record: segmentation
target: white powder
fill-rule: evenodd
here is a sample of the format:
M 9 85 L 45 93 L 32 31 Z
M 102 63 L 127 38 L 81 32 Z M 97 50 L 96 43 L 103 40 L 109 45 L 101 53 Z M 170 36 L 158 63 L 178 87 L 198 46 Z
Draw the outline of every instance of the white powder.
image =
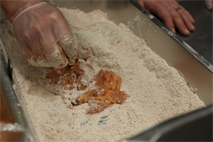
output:
M 89 13 L 85 13 L 79 10 L 71 10 L 62 8 L 60 9 L 68 21 L 74 35 L 78 43 L 90 47 L 93 53 L 94 57 L 86 63 L 82 61 L 81 65 L 88 75 L 89 78 L 98 73 L 101 69 L 112 70 L 123 79 L 121 90 L 126 92 L 130 96 L 123 105 L 115 105 L 106 109 L 102 112 L 95 114 L 85 114 L 89 104 L 82 104 L 71 109 L 66 106 L 60 96 L 49 92 L 38 83 L 39 76 L 47 69 L 30 66 L 24 57 L 21 52 L 21 48 L 15 38 L 12 27 L 7 20 L 1 24 L 1 33 L 3 41 L 12 63 L 13 67 L 13 73 L 18 92 L 18 96 L 21 101 L 23 107 L 29 114 L 28 118 L 31 122 L 37 135 L 42 142 L 58 141 L 69 142 L 110 142 L 119 141 L 136 134 L 158 123 L 173 117 L 193 110 L 206 105 L 190 89 L 187 84 L 174 68 L 170 67 L 166 62 L 152 51 L 146 44 L 144 40 L 136 36 L 123 24 L 117 25 L 107 19 L 107 15 L 100 11 L 96 11 Z M 76 91 L 76 96 L 79 96 L 80 93 Z

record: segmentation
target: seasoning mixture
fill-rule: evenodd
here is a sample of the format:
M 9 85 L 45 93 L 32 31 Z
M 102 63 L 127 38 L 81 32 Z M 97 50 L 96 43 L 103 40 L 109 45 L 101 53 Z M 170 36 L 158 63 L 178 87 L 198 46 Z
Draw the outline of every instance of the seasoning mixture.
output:
M 30 66 L 22 54 L 21 49 L 14 35 L 12 25 L 7 21 L 2 22 L 1 27 L 1 33 L 3 42 L 11 60 L 13 68 L 13 76 L 18 97 L 36 136 L 43 142 L 61 141 L 78 142 L 112 142 L 119 141 L 136 134 L 160 122 L 204 106 L 206 106 L 193 91 L 187 85 L 186 81 L 178 74 L 177 70 L 171 67 L 161 58 L 152 51 L 146 44 L 144 40 L 134 35 L 132 31 L 122 23 L 118 25 L 108 20 L 107 14 L 97 10 L 90 13 L 85 13 L 79 10 L 75 10 L 60 8 L 65 17 L 68 21 L 77 43 L 89 47 L 93 53 L 93 57 L 86 62 L 83 60 L 79 60 L 79 65 L 85 72 L 84 76 L 85 80 L 90 81 L 101 72 L 106 71 L 111 71 L 122 79 L 122 83 L 120 89 L 126 94 L 130 96 L 122 105 L 116 103 L 112 106 L 109 106 L 99 113 L 89 114 L 85 113 L 91 108 L 85 100 L 79 99 L 82 104 L 69 107 L 73 100 L 83 95 L 88 90 L 73 88 L 71 96 L 69 90 L 63 89 L 58 92 L 63 93 L 63 97 L 68 99 L 62 99 L 60 95 L 56 95 L 44 88 L 41 84 L 40 76 L 48 73 L 50 69 Z M 95 83 L 88 83 L 86 87 L 90 88 Z M 82 80 L 82 84 L 86 83 Z
M 68 102 L 70 108 L 73 108 L 74 105 L 76 105 L 84 103 L 88 103 L 90 107 L 90 108 L 87 113 L 95 113 L 103 111 L 106 108 L 113 105 L 114 104 L 123 104 L 126 99 L 129 96 L 122 91 L 120 91 L 120 87 L 122 82 L 121 78 L 113 72 L 111 71 L 107 71 L 101 70 L 92 80 L 88 81 L 86 81 L 84 75 L 85 71 L 80 67 L 80 63 L 77 61 L 75 65 L 71 66 L 68 65 L 67 67 L 60 69 L 53 69 L 48 73 L 41 77 L 41 84 L 47 89 L 56 94 L 61 95 L 63 100 L 71 101 L 69 102 L 71 103 Z M 70 92 L 68 95 L 72 96 L 72 91 L 73 89 L 77 89 L 78 91 L 87 89 L 87 91 L 83 93 L 84 94 L 72 100 L 69 98 L 64 97 L 64 95 L 67 91 Z M 89 88 L 87 88 L 89 83 L 90 84 L 94 82 L 95 82 L 95 85 Z M 82 80 L 83 80 L 87 82 L 82 82 Z M 66 92 L 61 92 L 64 91 Z

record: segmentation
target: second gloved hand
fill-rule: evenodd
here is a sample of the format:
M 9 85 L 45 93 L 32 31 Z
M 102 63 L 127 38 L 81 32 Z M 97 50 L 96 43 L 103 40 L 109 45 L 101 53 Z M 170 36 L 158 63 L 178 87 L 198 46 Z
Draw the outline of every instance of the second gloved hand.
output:
M 43 2 L 31 7 L 27 11 L 27 9 L 21 13 L 14 20 L 13 24 L 16 37 L 23 48 L 23 54 L 27 59 L 29 63 L 35 66 L 48 67 L 60 68 L 65 66 L 68 64 L 73 65 L 77 56 L 77 45 L 68 26 L 68 24 L 66 20 L 62 14 L 57 8 L 52 5 Z

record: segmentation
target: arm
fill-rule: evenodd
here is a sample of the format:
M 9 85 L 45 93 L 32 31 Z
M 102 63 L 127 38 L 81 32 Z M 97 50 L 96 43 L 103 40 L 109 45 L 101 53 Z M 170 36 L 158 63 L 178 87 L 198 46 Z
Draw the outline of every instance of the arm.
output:
M 3 10 L 4 10 L 9 21 L 12 23 L 12 22 L 17 15 L 25 9 L 36 4 L 43 2 L 42 0 L 20 0 L 16 1 L 8 0 L 2 0 L 4 1 L 0 1 L 0 4 Z

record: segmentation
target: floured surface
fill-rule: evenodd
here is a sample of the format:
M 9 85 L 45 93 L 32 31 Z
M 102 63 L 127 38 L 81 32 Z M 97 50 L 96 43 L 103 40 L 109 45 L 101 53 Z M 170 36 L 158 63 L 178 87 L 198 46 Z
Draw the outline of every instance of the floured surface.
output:
M 115 105 L 106 109 L 102 112 L 95 114 L 85 114 L 89 104 L 84 104 L 76 106 L 71 109 L 65 104 L 60 95 L 55 95 L 47 90 L 39 84 L 38 76 L 42 75 L 45 69 L 30 66 L 24 58 L 12 31 L 11 25 L 5 22 L 1 25 L 1 33 L 7 51 L 11 59 L 13 67 L 14 75 L 17 81 L 17 87 L 19 92 L 19 96 L 29 113 L 36 133 L 39 137 L 40 141 L 45 142 L 55 141 L 84 142 L 89 141 L 94 142 L 99 141 L 104 142 L 110 142 L 119 141 L 136 134 L 162 121 L 198 108 L 205 106 L 203 102 L 188 88 L 187 84 L 174 68 L 169 67 L 164 60 L 158 56 L 146 45 L 145 41 L 137 37 L 123 24 L 117 25 L 107 19 L 107 15 L 100 11 L 96 11 L 86 14 L 78 10 L 60 9 L 70 24 L 72 31 L 78 43 L 90 47 L 93 53 L 94 57 L 85 62 L 81 60 L 81 66 L 88 75 L 89 80 L 102 69 L 107 70 L 111 70 L 121 77 L 122 81 L 121 89 L 130 96 L 123 105 Z M 82 94 L 80 91 L 73 91 L 72 96 L 76 97 Z

